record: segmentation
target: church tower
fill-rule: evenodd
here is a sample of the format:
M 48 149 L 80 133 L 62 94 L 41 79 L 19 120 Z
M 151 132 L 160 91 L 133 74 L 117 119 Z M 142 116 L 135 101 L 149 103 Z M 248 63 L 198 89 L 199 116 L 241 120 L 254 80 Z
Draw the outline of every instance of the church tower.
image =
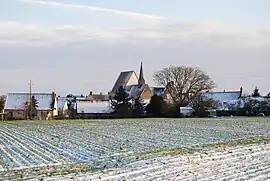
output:
M 143 64 L 141 61 L 140 71 L 139 75 L 138 86 L 140 87 L 145 84 L 145 80 L 143 74 Z

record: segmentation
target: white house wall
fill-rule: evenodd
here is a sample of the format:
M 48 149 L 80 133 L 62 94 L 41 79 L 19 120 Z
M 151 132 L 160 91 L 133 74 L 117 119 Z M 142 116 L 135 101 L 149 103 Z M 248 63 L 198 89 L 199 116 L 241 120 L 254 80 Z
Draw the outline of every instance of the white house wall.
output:
M 77 113 L 82 114 L 93 114 L 108 113 L 112 112 L 110 106 L 110 102 L 108 101 L 77 101 Z

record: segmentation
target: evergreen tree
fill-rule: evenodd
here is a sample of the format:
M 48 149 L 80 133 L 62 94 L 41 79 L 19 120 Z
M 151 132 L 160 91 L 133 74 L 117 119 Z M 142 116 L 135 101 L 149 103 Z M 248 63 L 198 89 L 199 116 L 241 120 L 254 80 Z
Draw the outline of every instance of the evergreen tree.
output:
M 54 109 L 55 103 L 56 94 L 53 92 L 52 93 L 52 99 L 51 106 L 50 104 L 51 109 Z
M 133 117 L 140 117 L 144 116 L 145 110 L 145 104 L 141 98 L 140 97 L 135 99 L 134 98 L 133 113 Z
M 259 94 L 259 90 L 256 86 L 252 94 L 252 97 L 261 97 L 260 92 Z
M 164 112 L 164 102 L 162 97 L 157 95 L 153 95 L 151 98 L 150 102 L 147 106 L 146 110 L 148 115 L 154 116 L 155 117 L 159 117 L 163 116 Z
M 25 104 L 25 107 L 26 113 L 29 119 L 31 119 L 37 116 L 37 112 L 38 102 L 35 98 L 36 97 L 32 96 L 31 99 L 30 103 L 28 100 Z
M 116 92 L 113 100 L 111 100 L 111 106 L 114 111 L 114 112 L 117 116 L 126 117 L 130 117 L 132 113 L 132 108 L 131 99 L 129 98 L 129 94 L 127 93 L 123 87 L 124 86 L 120 86 L 118 90 Z
M 0 111 L 2 111 L 4 109 L 5 101 L 3 97 L 0 97 Z
M 260 113 L 268 114 L 268 103 L 266 101 L 250 100 L 249 100 L 245 106 L 245 110 L 246 109 L 249 116 L 258 116 L 259 112 Z

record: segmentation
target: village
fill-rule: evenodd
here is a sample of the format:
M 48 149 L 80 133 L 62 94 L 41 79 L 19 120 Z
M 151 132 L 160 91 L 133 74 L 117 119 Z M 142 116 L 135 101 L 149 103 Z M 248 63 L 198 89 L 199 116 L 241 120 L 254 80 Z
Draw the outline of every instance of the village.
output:
M 173 100 L 172 91 L 170 91 L 169 85 L 163 86 L 152 86 L 148 85 L 144 78 L 142 61 L 141 63 L 138 77 L 134 70 L 121 72 L 112 88 L 107 94 L 99 93 L 93 93 L 91 90 L 87 96 L 70 94 L 65 97 L 58 96 L 56 92 L 53 91 L 49 93 L 39 92 L 31 92 L 31 81 L 29 92 L 15 93 L 11 92 L 1 98 L 4 102 L 4 106 L 1 114 L 2 116 L 2 120 L 21 120 L 30 119 L 26 109 L 30 108 L 25 106 L 29 104 L 29 101 L 36 105 L 31 109 L 36 109 L 36 114 L 30 118 L 32 119 L 46 120 L 51 119 L 65 119 L 69 118 L 73 119 L 78 118 L 112 118 L 115 111 L 112 106 L 112 101 L 120 87 L 123 87 L 128 96 L 129 100 L 133 100 L 140 99 L 146 107 L 150 102 L 154 95 L 160 97 L 168 104 L 173 104 Z M 190 104 L 183 106 L 178 106 L 175 111 L 180 114 L 170 113 L 165 116 L 170 117 L 193 117 L 191 116 L 202 117 L 231 116 L 266 116 L 270 114 L 270 93 L 265 96 L 261 96 L 257 87 L 252 95 L 244 95 L 242 86 L 238 90 L 226 91 L 225 90 L 221 92 L 207 91 L 200 93 L 201 99 L 214 101 L 214 104 L 204 103 L 204 114 L 202 115 L 194 114 L 196 108 Z M 143 110 L 139 117 L 147 116 L 146 109 L 144 107 Z M 163 117 L 166 115 L 155 115 L 151 114 L 150 116 Z M 134 115 L 126 115 L 123 117 L 134 117 Z M 196 110 L 199 111 L 198 105 Z M 35 103 L 30 99 L 34 99 Z M 122 117 L 118 115 L 117 117 Z

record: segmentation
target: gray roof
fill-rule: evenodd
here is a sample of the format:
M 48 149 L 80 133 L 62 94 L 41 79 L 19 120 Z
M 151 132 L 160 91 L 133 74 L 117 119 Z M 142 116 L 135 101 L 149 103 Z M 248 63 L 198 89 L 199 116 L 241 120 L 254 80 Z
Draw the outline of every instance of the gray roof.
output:
M 239 99 L 241 95 L 241 91 L 230 91 L 226 92 L 209 92 L 203 93 L 200 95 L 204 97 L 202 98 L 212 99 L 218 101 L 226 101 Z
M 231 110 L 241 108 L 243 108 L 245 103 L 244 102 L 241 98 L 240 100 L 241 92 L 242 91 L 230 91 L 228 92 L 210 92 L 202 93 L 201 95 L 203 99 L 211 99 L 215 101 L 216 101 L 216 109 L 219 110 Z
M 153 95 L 162 96 L 163 96 L 165 88 L 166 87 L 153 87 L 151 88 Z
M 7 96 L 4 109 L 24 109 L 25 102 L 26 103 L 29 99 L 29 93 L 8 93 Z M 53 94 L 51 93 L 32 93 L 33 97 L 34 96 L 38 103 L 38 110 L 51 110 L 51 105 L 53 97 Z
M 128 93 L 130 98 L 138 98 L 141 94 L 144 89 L 148 86 L 147 84 L 143 84 L 140 88 L 138 85 L 130 85 L 125 87 L 125 91 Z
M 118 89 L 120 86 L 124 86 L 125 87 L 133 72 L 136 73 L 133 71 L 124 71 L 126 72 L 121 72 L 115 84 L 112 89 L 111 94 L 115 94 L 115 93 Z

